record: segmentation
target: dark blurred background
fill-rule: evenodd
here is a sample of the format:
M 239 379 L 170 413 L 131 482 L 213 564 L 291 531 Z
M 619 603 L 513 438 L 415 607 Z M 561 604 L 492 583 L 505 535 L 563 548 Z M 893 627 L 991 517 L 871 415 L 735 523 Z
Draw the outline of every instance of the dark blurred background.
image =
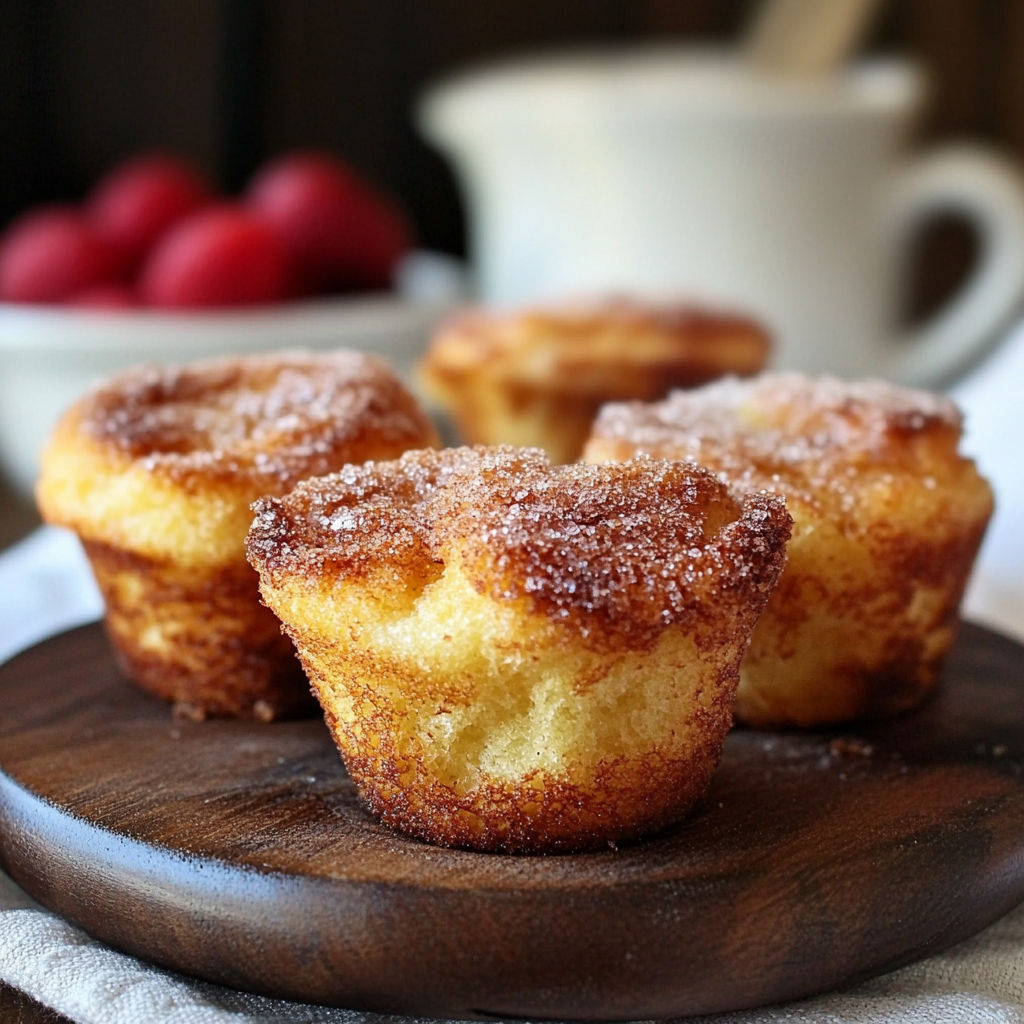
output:
M 426 83 L 457 68 L 509 53 L 586 44 L 618 44 L 649 40 L 728 40 L 737 38 L 754 7 L 749 0 L 264 0 L 0 0 L 0 225 L 33 201 L 77 198 L 117 159 L 141 149 L 162 148 L 190 157 L 227 190 L 237 189 L 264 157 L 295 147 L 326 147 L 345 157 L 398 196 L 411 212 L 424 246 L 459 254 L 465 252 L 463 215 L 452 175 L 416 135 L 411 118 L 412 100 Z M 870 34 L 868 51 L 913 54 L 930 69 L 934 89 L 923 137 L 984 139 L 1024 157 L 1024 0 L 892 0 Z M 920 316 L 941 301 L 970 266 L 973 243 L 965 228 L 950 222 L 931 226 L 921 244 L 909 313 Z

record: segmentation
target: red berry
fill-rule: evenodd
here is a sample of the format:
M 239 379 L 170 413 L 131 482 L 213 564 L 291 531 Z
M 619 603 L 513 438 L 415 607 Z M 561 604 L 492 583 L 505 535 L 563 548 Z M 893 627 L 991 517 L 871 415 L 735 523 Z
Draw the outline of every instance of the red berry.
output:
M 273 231 L 256 215 L 239 207 L 220 205 L 197 211 L 178 224 L 156 245 L 143 267 L 139 287 L 143 301 L 149 305 L 167 308 L 191 308 L 245 306 L 273 303 L 284 298 L 288 288 L 288 271 L 284 255 Z
M 96 285 L 78 292 L 71 296 L 68 301 L 69 305 L 82 308 L 90 308 L 100 310 L 114 310 L 135 308 L 140 305 L 138 296 L 132 288 L 122 283 L 110 283 Z
M 172 226 L 186 216 L 211 201 L 211 191 L 205 180 L 185 162 L 170 156 L 151 154 L 124 162 L 103 178 L 94 189 L 87 205 L 87 213 L 104 239 L 120 254 L 123 272 L 128 275 L 135 271 L 153 244 Z
M 246 192 L 247 203 L 259 212 L 276 231 L 300 282 L 311 290 L 326 290 L 337 287 L 384 288 L 390 286 L 392 273 L 398 260 L 411 246 L 411 231 L 397 207 L 340 161 L 328 154 L 306 153 L 283 157 L 262 168 Z
M 44 207 L 26 213 L 11 225 L 0 240 L 0 299 L 11 302 L 34 303 L 58 303 L 86 288 L 112 280 L 115 274 L 115 263 L 110 250 L 83 215 L 72 207 Z
M 358 257 L 354 262 L 351 273 L 357 287 L 372 289 L 387 289 L 392 286 L 395 269 L 400 260 L 413 246 L 412 235 L 405 219 L 396 208 L 390 205 L 366 205 L 357 217 Z

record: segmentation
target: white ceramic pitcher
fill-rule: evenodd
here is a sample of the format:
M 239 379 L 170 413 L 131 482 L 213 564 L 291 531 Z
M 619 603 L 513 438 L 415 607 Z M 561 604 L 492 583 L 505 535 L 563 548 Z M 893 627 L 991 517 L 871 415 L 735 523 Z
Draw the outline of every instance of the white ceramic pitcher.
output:
M 511 64 L 463 76 L 434 88 L 419 107 L 421 129 L 454 162 L 469 202 L 472 253 L 480 298 L 492 304 L 512 304 L 612 292 L 716 302 L 761 316 L 777 335 L 775 366 L 854 377 L 877 375 L 906 383 L 932 385 L 951 379 L 1004 327 L 1024 296 L 1024 186 L 1009 162 L 976 147 L 941 148 L 917 157 L 908 153 L 909 138 L 925 94 L 921 72 L 903 61 L 871 62 L 825 80 L 797 81 L 758 77 L 733 55 L 680 48 L 559 57 Z M 981 243 L 977 269 L 944 309 L 910 336 L 898 336 L 896 323 L 910 237 L 924 219 L 954 211 L 976 225 Z

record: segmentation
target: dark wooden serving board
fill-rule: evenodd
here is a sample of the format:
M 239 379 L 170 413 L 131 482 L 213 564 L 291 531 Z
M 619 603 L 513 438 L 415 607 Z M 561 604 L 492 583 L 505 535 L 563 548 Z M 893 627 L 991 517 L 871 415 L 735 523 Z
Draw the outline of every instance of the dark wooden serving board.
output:
M 734 1009 L 789 999 L 845 985 L 940 950 L 974 933 L 1024 899 L 1024 648 L 978 627 L 965 626 L 938 696 L 918 713 L 880 725 L 820 734 L 732 733 L 709 796 L 685 822 L 649 842 L 596 854 L 535 858 L 453 852 L 404 839 L 375 823 L 361 807 L 322 723 L 176 722 L 166 706 L 136 691 L 118 674 L 99 626 L 88 626 L 45 642 L 0 669 L 0 851 L 4 868 L 38 900 L 104 941 L 162 965 L 227 985 L 299 1000 L 428 1016 L 509 1016 L 590 1019 L 652 1018 Z

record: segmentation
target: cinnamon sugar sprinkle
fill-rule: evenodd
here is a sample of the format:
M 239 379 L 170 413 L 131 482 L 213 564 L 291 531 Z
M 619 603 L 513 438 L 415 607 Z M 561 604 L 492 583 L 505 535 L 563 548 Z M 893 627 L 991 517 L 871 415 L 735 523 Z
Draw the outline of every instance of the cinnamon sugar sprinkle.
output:
M 534 610 L 576 624 L 585 636 L 598 618 L 604 626 L 628 623 L 658 630 L 691 614 L 709 593 L 735 588 L 768 589 L 780 570 L 791 521 L 781 497 L 751 495 L 741 506 L 715 476 L 699 466 L 642 458 L 616 465 L 552 467 L 540 450 L 479 447 L 408 453 L 396 461 L 345 467 L 339 474 L 306 481 L 284 499 L 263 499 L 254 506 L 257 515 L 248 539 L 249 559 L 261 572 L 314 579 L 361 576 L 387 569 L 396 583 L 424 573 L 427 566 L 457 562 L 479 591 L 499 601 L 525 598 Z
M 358 352 L 340 351 L 328 354 L 285 353 L 211 361 L 184 367 L 142 366 L 110 379 L 83 402 L 82 426 L 89 434 L 149 468 L 178 478 L 199 474 L 245 477 L 274 482 L 273 491 L 312 474 L 327 472 L 338 466 L 337 448 L 367 438 L 421 445 L 433 436 L 432 428 L 416 402 L 382 361 Z
M 675 391 L 663 402 L 606 404 L 594 424 L 592 437 L 625 450 L 713 465 L 740 492 L 782 490 L 808 500 L 833 492 L 839 497 L 861 467 L 901 469 L 917 456 L 911 442 L 918 436 L 942 437 L 955 448 L 962 421 L 954 402 L 943 396 L 874 380 L 851 383 L 828 377 L 813 379 L 797 374 L 774 374 L 743 382 L 732 377 L 691 391 Z

